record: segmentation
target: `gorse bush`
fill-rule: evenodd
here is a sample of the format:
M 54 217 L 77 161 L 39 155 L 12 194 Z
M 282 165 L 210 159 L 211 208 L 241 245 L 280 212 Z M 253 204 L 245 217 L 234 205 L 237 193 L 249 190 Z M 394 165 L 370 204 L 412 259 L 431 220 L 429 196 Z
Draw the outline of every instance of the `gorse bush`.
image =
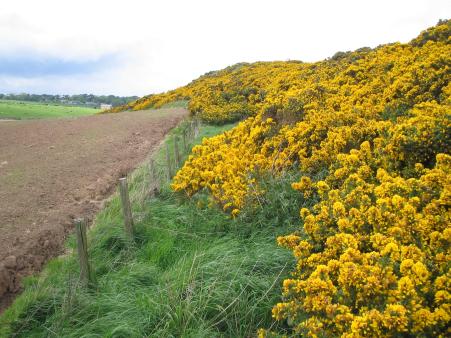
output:
M 172 188 L 192 196 L 206 190 L 220 206 L 234 217 L 250 217 L 249 204 L 253 203 L 262 208 L 271 204 L 273 186 L 260 182 L 257 173 L 281 179 L 295 169 L 301 174 L 290 183 L 299 198 L 290 195 L 289 200 L 298 203 L 300 230 L 278 238 L 278 243 L 292 251 L 297 264 L 292 276 L 283 282 L 283 301 L 273 307 L 273 317 L 288 322 L 293 333 L 316 337 L 447 336 L 451 313 L 451 273 L 449 269 L 451 233 L 451 158 L 449 152 L 451 148 L 450 21 L 446 20 L 422 33 L 408 44 L 396 43 L 337 54 L 330 59 L 315 63 L 281 62 L 242 64 L 205 75 L 187 86 L 164 94 L 151 96 L 138 100 L 127 108 L 157 107 L 174 100 L 189 99 L 189 110 L 206 121 L 218 124 L 247 117 L 230 131 L 205 140 L 196 147 L 174 179 Z M 262 329 L 260 335 L 278 335 Z M 261 220 L 278 221 L 262 215 Z
M 283 282 L 283 301 L 274 307 L 273 316 L 290 324 L 294 333 L 320 337 L 327 336 L 359 337 L 378 336 L 444 336 L 448 334 L 451 308 L 449 259 L 450 229 L 451 179 L 450 66 L 451 47 L 449 43 L 450 23 L 446 21 L 422 34 L 409 44 L 393 44 L 341 55 L 337 58 L 313 64 L 291 63 L 260 63 L 242 66 L 239 70 L 215 74 L 215 79 L 222 76 L 224 89 L 231 81 L 251 89 L 256 82 L 260 84 L 241 104 L 252 105 L 247 111 L 251 116 L 230 131 L 204 141 L 197 147 L 174 179 L 173 189 L 192 195 L 206 189 L 225 210 L 236 217 L 253 196 L 269 194 L 255 179 L 254 172 L 266 172 L 277 178 L 289 168 L 297 167 L 304 176 L 292 183 L 292 188 L 300 192 L 304 201 L 311 200 L 316 202 L 300 210 L 302 231 L 278 238 L 279 244 L 293 251 L 297 266 L 291 277 Z M 224 121 L 229 103 L 214 111 L 217 87 L 211 86 L 202 97 L 192 96 L 190 106 L 207 121 L 217 114 L 216 122 Z M 261 335 L 277 334 L 261 330 Z
M 306 237 L 291 235 L 278 238 L 279 244 L 291 249 L 297 260 L 297 267 L 292 278 L 284 281 L 283 286 L 284 301 L 273 308 L 273 316 L 278 319 L 289 318 L 295 332 L 321 336 L 366 337 L 408 334 L 434 336 L 446 333 L 450 317 L 449 243 L 451 239 L 451 216 L 449 212 L 451 177 L 451 156 L 439 153 L 434 169 L 426 169 L 418 163 L 411 177 L 403 177 L 395 170 L 388 170 L 381 168 L 385 155 L 365 141 L 359 149 L 338 156 L 325 180 L 313 182 L 306 176 L 292 186 L 307 196 L 317 195 L 321 200 L 310 209 L 301 209 Z M 299 320 L 298 312 L 309 313 L 309 320 Z M 374 144 L 384 141 L 376 140 Z

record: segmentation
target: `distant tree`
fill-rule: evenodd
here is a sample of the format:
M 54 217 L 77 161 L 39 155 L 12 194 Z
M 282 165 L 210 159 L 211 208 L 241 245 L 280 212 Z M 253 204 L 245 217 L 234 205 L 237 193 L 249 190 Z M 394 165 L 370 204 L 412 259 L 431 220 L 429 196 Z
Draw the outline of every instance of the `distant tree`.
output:
M 0 93 L 0 99 L 11 100 L 24 101 L 39 102 L 50 103 L 67 104 L 76 102 L 77 105 L 86 106 L 92 107 L 95 106 L 99 107 L 102 103 L 110 104 L 114 106 L 118 106 L 126 104 L 129 102 L 137 100 L 139 96 L 130 96 L 124 97 L 112 95 L 103 95 L 97 96 L 93 94 L 60 95 L 44 94 L 30 94 L 26 93 L 14 94 L 6 94 Z

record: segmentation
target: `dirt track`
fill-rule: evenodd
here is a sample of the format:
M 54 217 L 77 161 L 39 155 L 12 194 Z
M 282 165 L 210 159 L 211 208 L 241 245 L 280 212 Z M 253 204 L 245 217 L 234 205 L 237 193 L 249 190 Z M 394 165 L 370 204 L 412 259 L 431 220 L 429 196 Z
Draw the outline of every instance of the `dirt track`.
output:
M 62 244 L 67 234 L 71 231 L 73 218 L 81 215 L 91 217 L 99 210 L 102 202 L 113 190 L 118 178 L 136 167 L 154 147 L 160 143 L 164 135 L 188 113 L 182 109 L 164 109 L 156 111 L 145 111 L 91 116 L 71 119 L 23 121 L 3 121 L 0 125 L 0 312 L 5 308 L 13 297 L 21 289 L 21 278 L 39 270 L 48 259 L 61 253 Z

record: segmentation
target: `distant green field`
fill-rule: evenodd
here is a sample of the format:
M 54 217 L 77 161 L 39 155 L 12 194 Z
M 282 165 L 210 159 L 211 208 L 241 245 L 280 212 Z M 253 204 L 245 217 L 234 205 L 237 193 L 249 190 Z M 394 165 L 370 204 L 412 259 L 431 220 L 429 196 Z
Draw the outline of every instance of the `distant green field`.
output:
M 99 109 L 84 107 L 65 106 L 61 105 L 39 103 L 35 102 L 27 102 L 7 100 L 0 100 L 0 119 L 33 119 L 56 118 L 75 117 L 95 114 Z

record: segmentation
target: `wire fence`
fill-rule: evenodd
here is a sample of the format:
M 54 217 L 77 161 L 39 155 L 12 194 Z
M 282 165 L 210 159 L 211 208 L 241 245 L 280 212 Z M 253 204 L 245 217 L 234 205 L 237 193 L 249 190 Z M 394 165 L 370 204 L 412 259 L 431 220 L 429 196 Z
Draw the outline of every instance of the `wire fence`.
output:
M 183 164 L 183 160 L 190 152 L 194 142 L 199 134 L 201 123 L 199 119 L 190 119 L 182 122 L 177 128 L 178 133 L 174 133 L 168 136 L 162 144 L 151 152 L 147 160 L 143 171 L 136 172 L 136 175 L 145 175 L 139 180 L 132 175 L 129 183 L 126 176 L 119 179 L 119 185 L 121 204 L 124 220 L 124 231 L 127 238 L 131 244 L 134 240 L 134 219 L 132 211 L 132 203 L 141 203 L 150 198 L 158 196 L 162 186 L 168 184 L 172 179 L 178 170 Z M 94 279 L 91 273 L 91 267 L 89 266 L 88 247 L 88 242 L 86 239 L 86 233 L 87 223 L 82 217 L 75 221 L 77 241 L 77 245 L 80 268 L 80 279 L 83 285 L 90 285 Z M 139 186 L 135 187 L 132 194 L 129 184 L 132 181 L 139 182 Z

